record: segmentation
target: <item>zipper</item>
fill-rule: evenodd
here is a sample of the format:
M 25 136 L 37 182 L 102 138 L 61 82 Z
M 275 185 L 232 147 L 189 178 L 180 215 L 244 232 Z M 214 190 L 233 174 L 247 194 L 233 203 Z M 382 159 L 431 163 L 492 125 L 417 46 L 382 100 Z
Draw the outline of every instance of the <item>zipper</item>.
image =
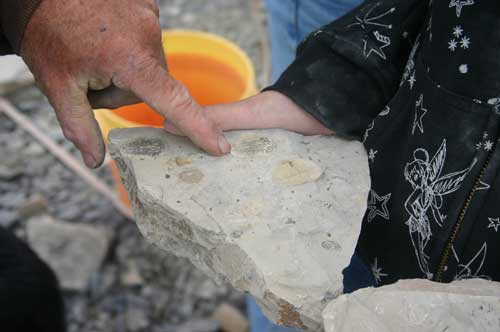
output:
M 442 278 L 447 264 L 449 260 L 453 245 L 458 235 L 458 233 L 462 225 L 465 218 L 466 213 L 475 194 L 478 188 L 481 184 L 482 179 L 487 168 L 492 158 L 496 145 L 493 148 L 490 152 L 485 163 L 482 168 L 480 173 L 476 179 L 475 183 L 471 191 L 468 196 L 466 201 L 460 212 L 459 217 L 456 223 L 451 235 L 443 252 L 434 280 L 438 282 L 443 282 Z

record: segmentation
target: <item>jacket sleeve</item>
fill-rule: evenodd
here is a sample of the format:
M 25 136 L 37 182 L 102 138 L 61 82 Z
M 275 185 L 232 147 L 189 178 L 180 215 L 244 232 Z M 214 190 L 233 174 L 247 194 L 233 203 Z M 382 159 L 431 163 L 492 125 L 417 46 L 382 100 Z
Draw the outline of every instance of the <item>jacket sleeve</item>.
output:
M 25 29 L 32 15 L 42 0 L 0 0 L 0 54 L 16 53 L 19 54 L 21 43 Z
M 394 95 L 413 45 L 422 26 L 428 10 L 427 0 L 368 0 L 345 16 L 323 27 L 310 35 L 299 45 L 296 58 L 274 85 L 266 89 L 280 92 L 286 95 L 323 124 L 342 137 L 360 139 L 368 125 Z

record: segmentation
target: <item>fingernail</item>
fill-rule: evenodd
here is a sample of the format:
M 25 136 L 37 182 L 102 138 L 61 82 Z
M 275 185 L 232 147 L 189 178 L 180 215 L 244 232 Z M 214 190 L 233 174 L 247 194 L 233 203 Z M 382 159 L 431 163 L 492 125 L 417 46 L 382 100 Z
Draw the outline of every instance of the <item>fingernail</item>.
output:
M 97 162 L 93 155 L 92 155 L 88 153 L 82 153 L 82 156 L 85 163 L 87 167 L 91 168 L 95 168 L 97 166 Z
M 223 135 L 220 135 L 218 138 L 218 143 L 220 151 L 224 154 L 228 154 L 230 152 L 231 148 L 231 146 Z

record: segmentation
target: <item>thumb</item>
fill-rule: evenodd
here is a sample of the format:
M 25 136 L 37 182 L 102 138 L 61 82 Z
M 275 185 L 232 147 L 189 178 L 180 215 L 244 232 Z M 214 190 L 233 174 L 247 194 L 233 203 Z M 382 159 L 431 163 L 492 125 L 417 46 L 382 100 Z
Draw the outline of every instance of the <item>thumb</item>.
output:
M 85 89 L 81 88 L 75 81 L 70 81 L 63 84 L 57 85 L 57 89 L 53 89 L 47 93 L 49 99 L 56 112 L 57 117 L 62 129 L 65 138 L 72 142 L 79 150 L 86 165 L 91 168 L 95 168 L 101 165 L 104 159 L 105 149 L 101 132 L 94 117 L 93 111 L 88 101 Z
M 151 65 L 143 66 L 140 70 L 136 71 L 132 77 L 128 82 L 128 89 L 162 115 L 181 133 L 187 136 L 197 145 L 212 155 L 222 155 L 230 152 L 230 146 L 226 139 L 221 131 L 198 103 L 193 99 L 188 90 L 183 84 L 172 78 L 162 66 L 155 61 Z

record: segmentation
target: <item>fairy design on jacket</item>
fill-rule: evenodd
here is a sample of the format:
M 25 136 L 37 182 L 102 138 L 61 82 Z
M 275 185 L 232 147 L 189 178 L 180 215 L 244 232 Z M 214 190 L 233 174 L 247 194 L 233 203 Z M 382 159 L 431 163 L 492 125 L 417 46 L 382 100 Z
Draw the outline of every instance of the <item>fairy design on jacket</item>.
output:
M 443 197 L 458 190 L 466 176 L 475 164 L 476 160 L 466 169 L 441 176 L 446 158 L 446 139 L 444 139 L 439 149 L 431 159 L 427 150 L 420 148 L 416 149 L 413 154 L 413 160 L 406 165 L 404 171 L 405 179 L 411 184 L 413 191 L 407 199 L 404 205 L 406 210 L 410 217 L 406 222 L 409 228 L 410 237 L 413 245 L 418 263 L 421 270 L 427 278 L 431 279 L 434 275 L 429 271 L 428 264 L 429 257 L 425 251 L 426 247 L 432 235 L 431 226 L 431 221 L 435 222 L 441 228 L 447 216 L 442 214 L 440 210 L 443 204 Z

